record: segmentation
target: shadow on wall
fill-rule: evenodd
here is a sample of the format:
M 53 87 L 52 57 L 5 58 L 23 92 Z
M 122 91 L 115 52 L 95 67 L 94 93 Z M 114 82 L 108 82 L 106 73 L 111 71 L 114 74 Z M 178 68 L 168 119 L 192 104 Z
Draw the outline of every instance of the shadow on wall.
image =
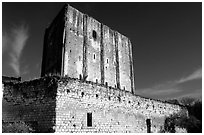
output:
M 53 78 L 39 78 L 41 79 L 31 81 L 29 82 L 25 82 L 18 84 L 8 83 L 4 83 L 2 106 L 2 132 L 4 133 L 11 132 L 15 133 L 16 132 L 20 133 L 29 132 L 33 132 L 37 133 L 38 132 L 45 133 L 54 132 L 55 119 L 56 115 L 55 109 L 56 107 L 56 94 L 57 84 L 55 79 Z

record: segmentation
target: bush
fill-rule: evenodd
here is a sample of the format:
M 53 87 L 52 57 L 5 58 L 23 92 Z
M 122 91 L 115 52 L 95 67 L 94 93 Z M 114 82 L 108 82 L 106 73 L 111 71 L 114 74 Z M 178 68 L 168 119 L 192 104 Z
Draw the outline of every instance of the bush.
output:
M 188 133 L 201 133 L 202 131 L 202 101 L 198 100 L 194 98 L 189 97 L 185 97 L 181 99 L 180 98 L 179 103 L 183 105 L 187 108 L 189 115 L 189 117 L 182 115 L 174 114 L 170 116 L 165 119 L 164 128 L 160 131 L 163 132 L 169 132 L 173 133 L 175 130 L 175 126 L 177 126 L 181 128 L 185 128 L 186 129 Z M 172 103 L 177 103 L 178 100 L 174 99 L 170 99 L 172 100 L 167 100 L 170 101 Z
M 188 133 L 201 133 L 202 131 L 202 125 L 200 121 L 195 117 L 191 115 L 188 117 L 183 115 L 179 116 L 178 114 L 175 114 L 170 116 L 165 119 L 164 128 L 164 132 L 175 133 L 175 128 L 176 126 L 180 128 L 184 128 L 186 129 Z
M 33 132 L 33 129 L 31 128 L 23 122 L 22 121 L 14 122 L 6 122 L 2 121 L 2 133 L 29 133 Z

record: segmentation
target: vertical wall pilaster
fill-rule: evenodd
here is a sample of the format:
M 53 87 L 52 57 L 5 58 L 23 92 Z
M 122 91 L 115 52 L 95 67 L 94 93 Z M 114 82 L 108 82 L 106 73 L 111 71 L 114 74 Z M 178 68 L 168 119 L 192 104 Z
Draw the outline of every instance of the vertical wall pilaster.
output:
M 87 39 L 88 41 L 87 37 L 88 39 L 87 34 L 87 20 L 88 16 L 84 14 L 83 17 L 83 35 L 84 39 L 83 44 L 83 69 L 82 67 L 83 78 L 84 80 L 87 76 Z
M 116 56 L 116 76 L 117 88 L 120 89 L 120 76 L 119 65 L 120 67 L 119 62 L 118 49 L 118 33 L 116 32 L 114 32 L 115 42 L 115 48 L 116 54 L 115 52 Z
M 134 84 L 134 76 L 133 67 L 133 63 L 132 50 L 132 45 L 129 39 L 128 42 L 129 53 L 130 65 L 130 73 L 131 87 L 131 91 L 134 95 L 135 91 L 135 90 L 134 87 L 135 89 Z
M 103 36 L 103 24 L 101 24 L 101 39 L 100 50 L 101 48 L 100 53 L 100 57 L 101 63 L 100 61 L 101 65 L 100 68 L 101 66 L 101 84 L 104 84 L 104 80 L 105 76 L 104 71 L 104 49 Z
M 63 37 L 62 50 L 62 57 L 61 70 L 61 76 L 64 76 L 64 63 L 65 57 L 64 59 L 65 55 L 65 49 L 66 35 L 66 25 L 64 25 Z

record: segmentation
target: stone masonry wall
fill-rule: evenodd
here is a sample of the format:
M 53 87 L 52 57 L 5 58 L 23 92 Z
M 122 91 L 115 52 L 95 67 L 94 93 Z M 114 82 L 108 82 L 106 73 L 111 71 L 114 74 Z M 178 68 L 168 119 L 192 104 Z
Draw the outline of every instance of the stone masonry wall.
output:
M 117 40 L 115 41 L 118 43 L 116 43 L 118 47 L 118 53 L 119 69 L 120 89 L 126 90 L 131 92 L 131 79 L 130 72 L 131 74 L 130 67 L 130 59 L 129 55 L 130 51 L 128 45 L 129 47 L 128 38 L 117 32 L 116 35 Z
M 22 121 L 24 122 L 36 132 L 54 132 L 55 118 L 56 112 L 55 114 L 56 102 L 56 92 L 57 86 L 53 79 L 51 78 L 43 78 L 39 79 L 27 82 L 19 83 L 13 84 L 15 83 L 4 83 L 3 86 L 2 112 L 2 118 L 3 122 L 7 123 L 8 122 L 18 122 Z
M 165 117 L 171 114 L 176 113 L 187 113 L 185 109 L 180 106 L 150 99 L 144 98 L 137 96 L 133 95 L 129 92 L 116 89 L 110 87 L 106 87 L 91 83 L 91 82 L 86 83 L 78 80 L 73 80 L 60 80 L 58 84 L 57 96 L 56 101 L 56 132 L 94 132 L 98 133 L 102 132 L 109 133 L 126 133 L 147 132 L 147 127 L 146 120 L 150 118 L 151 124 L 151 132 L 159 132 L 161 128 L 164 124 Z M 91 120 L 92 126 L 88 126 L 88 115 L 91 114 L 92 116 Z
M 108 86 L 115 87 L 117 86 L 116 77 L 116 57 L 115 42 L 115 38 L 114 31 L 109 28 L 108 26 L 104 25 L 103 26 L 103 47 L 105 51 L 104 50 L 103 56 L 104 54 L 103 60 L 104 58 L 104 84 L 108 83 Z
M 72 78 L 83 78 L 88 81 L 99 83 L 113 87 L 124 89 L 133 93 L 134 93 L 134 79 L 132 55 L 132 49 L 130 41 L 127 37 L 112 29 L 93 18 L 87 15 L 82 13 L 76 9 L 67 4 L 64 7 L 54 20 L 47 30 L 46 29 L 43 53 L 42 70 L 42 75 L 40 76 L 45 76 L 47 74 L 59 74 L 62 76 L 68 76 Z
M 163 126 L 165 117 L 175 113 L 187 113 L 186 109 L 181 106 L 146 98 L 134 95 L 129 92 L 98 84 L 91 82 L 82 82 L 82 80 L 68 78 L 52 77 L 45 77 L 38 79 L 21 83 L 4 83 L 3 86 L 2 115 L 2 120 L 5 122 L 23 121 L 37 132 L 94 132 L 98 133 L 102 132 L 109 133 L 126 133 L 147 132 L 147 125 L 146 120 L 150 118 L 151 124 L 151 132 L 159 132 L 161 127 Z
M 101 73 L 100 75 L 101 69 L 101 56 L 100 58 L 101 52 L 100 54 L 101 48 L 101 38 L 102 40 L 101 33 L 101 23 L 98 22 L 98 21 L 91 17 L 88 17 L 87 20 L 87 51 L 86 55 L 87 59 L 87 78 L 88 81 L 97 82 L 101 82 Z
M 64 45 L 65 48 L 64 53 L 64 61 L 62 60 L 64 62 L 63 69 L 64 75 L 68 75 L 70 77 L 75 78 L 79 78 L 80 74 L 81 76 L 83 75 L 82 71 L 83 65 L 83 47 L 84 39 L 83 28 L 84 30 L 83 23 L 83 14 L 70 6 L 65 10 L 65 28 L 64 26 L 65 31 L 64 36 L 65 40 Z
M 42 63 L 42 67 L 41 76 L 45 76 L 47 74 L 61 74 L 62 62 L 62 55 L 64 55 L 62 51 L 63 51 L 64 45 L 63 33 L 65 24 L 64 17 L 64 9 L 62 9 L 51 24 L 50 27 L 46 28 L 45 34 L 44 37 L 43 54 Z

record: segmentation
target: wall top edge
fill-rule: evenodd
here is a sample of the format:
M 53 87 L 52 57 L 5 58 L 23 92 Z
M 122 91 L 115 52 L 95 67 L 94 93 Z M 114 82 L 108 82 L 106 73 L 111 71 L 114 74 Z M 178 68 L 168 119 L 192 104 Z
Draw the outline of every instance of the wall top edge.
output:
M 147 100 L 155 101 L 167 104 L 176 105 L 177 105 L 183 108 L 187 108 L 186 107 L 180 104 L 174 104 L 167 101 L 165 101 L 157 99 L 150 98 L 135 94 L 132 93 L 128 91 L 126 91 L 119 89 L 108 86 L 110 87 L 108 87 L 102 84 L 97 83 L 89 81 L 84 81 L 77 79 L 79 78 L 74 78 L 57 76 L 53 75 L 54 76 L 48 76 L 42 77 L 27 81 L 16 83 L 10 82 L 6 82 L 2 83 L 6 86 L 7 85 L 15 86 L 19 85 L 21 86 L 26 85 L 30 85 L 32 86 L 34 84 L 38 84 L 37 82 L 47 81 L 51 81 L 53 83 L 65 83 L 69 81 L 75 81 L 86 84 L 90 84 L 94 86 L 97 86 L 107 88 L 111 90 L 116 91 L 123 93 L 125 93 L 125 95 L 129 95 L 134 96 L 139 98 L 143 98 Z

